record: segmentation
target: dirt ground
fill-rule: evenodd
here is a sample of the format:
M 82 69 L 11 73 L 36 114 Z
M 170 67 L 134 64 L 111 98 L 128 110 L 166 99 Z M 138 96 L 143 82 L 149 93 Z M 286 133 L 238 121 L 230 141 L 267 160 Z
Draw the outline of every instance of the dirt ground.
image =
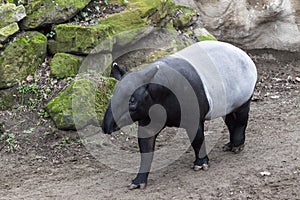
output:
M 118 199 L 277 199 L 300 199 L 300 79 L 300 63 L 299 56 L 281 52 L 256 51 L 250 52 L 258 68 L 259 80 L 253 99 L 245 147 L 244 151 L 239 154 L 223 152 L 221 147 L 228 141 L 228 134 L 225 125 L 219 121 L 209 122 L 207 131 L 211 134 L 218 131 L 217 141 L 209 154 L 210 160 L 210 170 L 194 172 L 190 167 L 194 159 L 193 151 L 189 150 L 185 153 L 169 167 L 150 173 L 147 189 L 130 191 L 126 187 L 136 175 L 116 170 L 110 166 L 103 164 L 92 156 L 86 148 L 76 132 L 66 132 L 55 129 L 51 121 L 42 119 L 35 112 L 9 111 L 1 111 L 0 122 L 5 124 L 4 129 L 15 135 L 11 142 L 14 148 L 14 152 L 9 152 L 9 145 L 5 142 L 0 143 L 0 199 Z M 173 129 L 163 132 L 158 145 L 165 145 L 166 135 L 170 135 Z M 131 147 L 137 149 L 136 140 Z M 122 166 L 122 160 L 118 163 Z

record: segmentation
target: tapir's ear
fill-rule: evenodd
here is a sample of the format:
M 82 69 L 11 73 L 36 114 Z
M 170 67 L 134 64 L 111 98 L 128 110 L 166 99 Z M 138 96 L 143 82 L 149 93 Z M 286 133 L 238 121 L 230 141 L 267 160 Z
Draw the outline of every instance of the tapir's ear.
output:
M 158 64 L 157 66 L 153 67 L 150 67 L 142 73 L 145 73 L 143 74 L 144 80 L 145 83 L 149 83 L 155 75 L 157 72 L 159 68 Z
M 122 68 L 115 62 L 113 62 L 112 65 L 111 75 L 110 76 L 118 80 L 119 80 L 128 72 Z

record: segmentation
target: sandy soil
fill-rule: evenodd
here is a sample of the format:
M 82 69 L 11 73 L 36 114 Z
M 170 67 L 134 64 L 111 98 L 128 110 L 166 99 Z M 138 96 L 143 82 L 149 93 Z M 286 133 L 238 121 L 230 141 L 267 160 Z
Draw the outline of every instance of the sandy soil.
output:
M 169 167 L 151 173 L 146 190 L 140 190 L 128 191 L 127 186 L 135 174 L 121 172 L 103 164 L 88 152 L 76 132 L 67 132 L 56 130 L 50 120 L 42 120 L 34 113 L 1 111 L 0 122 L 4 122 L 6 129 L 15 134 L 14 142 L 16 150 L 12 153 L 8 152 L 8 145 L 0 142 L 0 199 L 132 199 L 300 199 L 300 110 L 299 106 L 300 98 L 300 64 L 299 57 L 295 55 L 277 53 L 273 55 L 265 52 L 252 52 L 252 56 L 257 64 L 259 73 L 259 82 L 252 103 L 251 116 L 247 132 L 246 145 L 244 151 L 239 154 L 223 152 L 221 148 L 228 140 L 228 134 L 225 125 L 218 121 L 209 123 L 208 130 L 210 134 L 218 132 L 219 137 L 209 154 L 210 160 L 210 170 L 194 172 L 190 167 L 194 158 L 191 149 L 185 153 Z M 164 146 L 164 140 L 173 129 L 169 129 L 161 134 L 160 143 Z M 24 130 L 29 130 L 34 127 L 29 133 L 23 133 Z M 136 148 L 136 142 L 129 148 Z

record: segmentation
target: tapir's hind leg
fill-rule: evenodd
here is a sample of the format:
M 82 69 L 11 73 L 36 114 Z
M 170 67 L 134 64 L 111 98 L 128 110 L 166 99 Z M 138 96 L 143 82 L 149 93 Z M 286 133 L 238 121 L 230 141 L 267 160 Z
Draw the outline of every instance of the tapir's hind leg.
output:
M 235 153 L 238 153 L 243 150 L 244 146 L 245 138 L 245 132 L 247 125 L 249 116 L 250 106 L 250 100 L 244 104 L 236 110 L 225 117 L 225 122 L 229 130 L 230 134 L 230 142 L 225 145 L 224 144 L 223 150 L 226 151 L 231 151 Z

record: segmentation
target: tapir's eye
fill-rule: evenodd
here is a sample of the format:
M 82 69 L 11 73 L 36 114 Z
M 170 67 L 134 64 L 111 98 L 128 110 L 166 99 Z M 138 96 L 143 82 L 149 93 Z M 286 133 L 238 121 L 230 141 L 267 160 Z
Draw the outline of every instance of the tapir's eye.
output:
M 131 97 L 129 101 L 129 104 L 135 104 L 135 98 L 133 97 Z
M 131 111 L 135 111 L 137 107 L 137 103 L 135 98 L 133 97 L 131 97 L 129 101 L 129 110 Z

